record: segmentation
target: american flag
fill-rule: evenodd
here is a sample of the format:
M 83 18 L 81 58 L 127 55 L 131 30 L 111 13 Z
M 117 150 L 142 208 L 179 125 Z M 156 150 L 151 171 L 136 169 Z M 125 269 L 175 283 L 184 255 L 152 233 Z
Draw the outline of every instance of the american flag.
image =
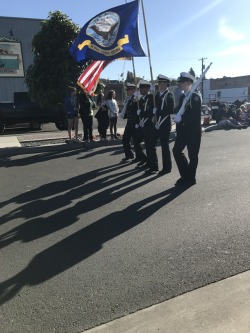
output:
M 84 90 L 89 94 L 93 93 L 95 91 L 100 75 L 103 70 L 112 60 L 96 60 L 98 61 L 94 61 L 89 65 L 88 65 L 78 79 L 77 84 Z

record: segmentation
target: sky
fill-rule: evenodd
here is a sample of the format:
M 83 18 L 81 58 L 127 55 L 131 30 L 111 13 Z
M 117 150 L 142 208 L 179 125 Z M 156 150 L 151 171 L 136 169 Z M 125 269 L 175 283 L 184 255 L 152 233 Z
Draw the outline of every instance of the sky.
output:
M 206 77 L 216 79 L 225 76 L 230 77 L 250 75 L 250 62 L 249 58 L 250 52 L 250 0 L 191 0 L 187 1 L 181 0 L 143 0 L 145 23 L 143 17 L 142 4 L 140 4 L 139 23 L 139 32 L 141 43 L 146 54 L 151 56 L 134 58 L 136 76 L 143 77 L 147 80 L 156 79 L 159 73 L 175 79 L 183 72 L 188 72 L 192 66 L 196 76 L 200 76 L 202 69 L 202 59 L 205 67 L 212 63 Z M 45 0 L 41 1 L 27 0 L 12 0 L 11 2 L 5 1 L 1 4 L 0 16 L 31 18 L 46 19 L 50 13 L 59 10 L 80 27 L 92 18 L 103 11 L 130 2 L 125 0 L 110 0 L 106 1 L 100 0 L 91 1 L 87 0 Z M 109 65 L 102 73 L 100 77 L 114 80 L 121 79 L 123 72 L 125 79 L 128 71 L 133 72 L 132 61 L 116 60 Z M 148 44 L 146 37 L 146 30 L 148 37 Z

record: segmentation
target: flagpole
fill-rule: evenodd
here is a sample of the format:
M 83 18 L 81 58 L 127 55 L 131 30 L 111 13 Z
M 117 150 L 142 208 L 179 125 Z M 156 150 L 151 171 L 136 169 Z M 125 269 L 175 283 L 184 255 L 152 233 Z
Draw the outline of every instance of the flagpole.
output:
M 143 0 L 138 0 L 140 1 L 139 2 L 141 1 L 142 9 L 144 24 L 146 38 L 148 54 L 149 64 L 150 69 L 151 81 L 152 87 L 153 85 L 153 75 L 151 61 L 150 51 L 148 37 L 146 22 L 144 8 Z M 155 106 L 155 92 L 154 90 L 153 96 L 154 108 Z
M 135 68 L 134 57 L 132 57 L 132 64 L 133 68 L 134 82 L 136 88 L 137 88 L 137 84 L 136 73 Z M 136 98 L 137 104 L 138 110 L 139 108 L 139 102 L 138 97 Z M 138 0 L 138 8 L 139 6 L 139 1 L 141 0 Z M 127 3 L 127 0 L 124 1 Z
M 134 57 L 132 57 L 133 72 L 134 78 L 134 82 L 136 89 L 137 87 L 137 83 L 136 74 L 135 70 Z M 139 109 L 139 105 L 138 94 L 136 98 L 137 104 L 138 109 Z

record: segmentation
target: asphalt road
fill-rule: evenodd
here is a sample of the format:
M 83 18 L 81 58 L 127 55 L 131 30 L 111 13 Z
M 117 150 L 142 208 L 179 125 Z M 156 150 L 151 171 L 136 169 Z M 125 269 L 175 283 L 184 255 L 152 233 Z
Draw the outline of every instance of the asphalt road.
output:
M 172 174 L 162 177 L 151 176 L 146 178 L 131 165 L 119 163 L 123 155 L 121 146 L 109 146 L 86 150 L 82 148 L 72 150 L 54 149 L 27 150 L 24 154 L 12 153 L 0 156 L 1 175 L 0 182 L 1 189 L 0 200 L 1 213 L 0 226 L 1 267 L 0 274 L 0 333 L 79 333 L 89 328 L 136 311 L 249 269 L 250 195 L 249 187 L 250 171 L 250 156 L 249 152 L 250 128 L 244 130 L 216 131 L 203 134 L 196 185 L 184 191 L 175 188 L 174 183 L 179 176 L 174 161 Z M 159 161 L 161 155 L 158 147 Z

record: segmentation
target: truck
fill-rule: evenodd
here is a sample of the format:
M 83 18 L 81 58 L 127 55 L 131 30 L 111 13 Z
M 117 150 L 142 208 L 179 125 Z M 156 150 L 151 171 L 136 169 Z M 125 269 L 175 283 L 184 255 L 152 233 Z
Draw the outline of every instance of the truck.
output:
M 53 108 L 42 107 L 37 103 L 30 99 L 27 92 L 14 92 L 13 103 L 7 102 L 8 103 L 0 102 L 0 133 L 4 132 L 6 126 L 21 124 L 28 124 L 31 130 L 37 130 L 41 129 L 41 124 L 46 123 L 53 122 L 59 130 L 66 130 L 68 126 L 66 116 L 63 107 Z

